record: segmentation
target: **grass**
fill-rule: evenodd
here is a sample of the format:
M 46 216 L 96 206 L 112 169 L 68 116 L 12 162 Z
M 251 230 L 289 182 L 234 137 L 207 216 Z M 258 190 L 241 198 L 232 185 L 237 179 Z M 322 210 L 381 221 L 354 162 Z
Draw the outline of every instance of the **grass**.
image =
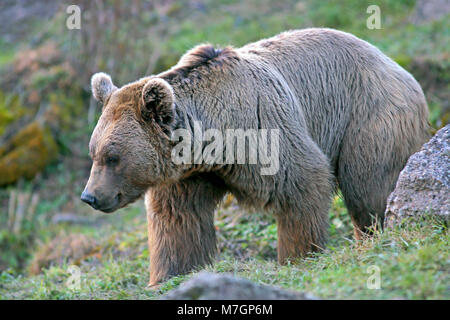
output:
M 441 222 L 429 218 L 420 222 L 408 223 L 384 232 L 377 232 L 373 237 L 360 241 L 352 241 L 350 226 L 337 220 L 345 217 L 340 199 L 336 197 L 330 215 L 333 222 L 330 242 L 325 251 L 286 266 L 279 266 L 274 258 L 275 248 L 275 226 L 270 218 L 261 214 L 245 215 L 238 209 L 218 209 L 216 222 L 219 238 L 226 239 L 226 247 L 219 245 L 220 252 L 214 264 L 205 268 L 209 272 L 230 273 L 260 283 L 279 286 L 290 289 L 310 292 L 321 298 L 332 299 L 450 299 L 450 271 L 449 238 L 446 226 Z M 157 291 L 146 289 L 148 278 L 148 251 L 146 247 L 146 231 L 144 214 L 138 204 L 115 216 L 109 216 L 103 226 L 92 233 L 102 240 L 100 246 L 104 248 L 101 255 L 89 257 L 79 263 L 81 274 L 80 288 L 71 289 L 67 283 L 70 275 L 68 263 L 51 266 L 35 277 L 7 271 L 0 274 L 0 298 L 5 299 L 157 299 L 197 273 L 175 277 L 163 283 Z M 380 269 L 380 289 L 369 289 L 367 284 L 372 273 L 370 266 Z M 229 223 L 228 219 L 235 219 L 234 225 Z M 243 214 L 236 221 L 236 214 Z M 77 225 L 74 230 L 81 231 Z M 84 230 L 88 235 L 90 230 Z
M 14 56 L 16 52 L 14 47 L 5 43 L 3 40 L 3 39 L 0 38 L 0 68 L 12 62 L 14 58 Z

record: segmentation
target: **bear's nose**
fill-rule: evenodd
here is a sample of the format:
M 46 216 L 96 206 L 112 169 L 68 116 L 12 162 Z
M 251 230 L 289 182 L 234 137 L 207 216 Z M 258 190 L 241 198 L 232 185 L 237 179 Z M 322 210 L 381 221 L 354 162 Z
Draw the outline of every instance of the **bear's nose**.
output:
M 95 196 L 92 195 L 85 191 L 83 191 L 81 195 L 81 200 L 86 203 L 93 207 L 95 210 L 97 207 L 97 201 L 95 197 Z

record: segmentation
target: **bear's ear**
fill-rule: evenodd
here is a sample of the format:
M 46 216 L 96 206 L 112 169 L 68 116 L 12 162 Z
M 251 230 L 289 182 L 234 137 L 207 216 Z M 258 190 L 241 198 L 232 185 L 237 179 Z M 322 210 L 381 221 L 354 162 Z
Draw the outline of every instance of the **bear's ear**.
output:
M 174 101 L 175 99 L 171 85 L 161 78 L 151 78 L 144 86 L 142 92 L 142 103 L 141 114 L 143 119 L 147 121 L 153 118 L 158 123 L 165 126 L 171 124 L 174 118 Z
M 91 86 L 93 95 L 96 100 L 104 104 L 106 100 L 111 94 L 111 93 L 117 89 L 112 82 L 111 78 L 108 74 L 101 72 L 93 75 L 91 79 Z

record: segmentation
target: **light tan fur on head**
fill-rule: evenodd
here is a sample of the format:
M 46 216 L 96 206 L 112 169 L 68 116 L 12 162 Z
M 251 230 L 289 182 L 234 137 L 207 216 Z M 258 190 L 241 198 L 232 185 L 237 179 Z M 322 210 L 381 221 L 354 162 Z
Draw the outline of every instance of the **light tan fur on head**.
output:
M 132 202 L 138 198 L 152 185 L 166 181 L 169 177 L 179 175 L 174 169 L 174 165 L 170 160 L 172 145 L 168 134 L 174 118 L 174 95 L 171 86 L 163 79 L 148 77 L 124 86 L 119 89 L 114 86 L 109 76 L 103 73 L 97 73 L 92 78 L 92 85 L 94 97 L 103 103 L 102 113 L 91 137 L 90 146 L 90 155 L 93 161 L 90 178 L 85 188 L 85 192 L 96 199 L 95 208 L 105 212 L 111 212 Z
M 101 72 L 94 74 L 91 79 L 91 86 L 94 98 L 98 101 L 102 103 L 105 103 L 108 98 L 111 94 L 111 93 L 117 89 L 114 85 L 112 81 L 110 76 L 108 74 Z

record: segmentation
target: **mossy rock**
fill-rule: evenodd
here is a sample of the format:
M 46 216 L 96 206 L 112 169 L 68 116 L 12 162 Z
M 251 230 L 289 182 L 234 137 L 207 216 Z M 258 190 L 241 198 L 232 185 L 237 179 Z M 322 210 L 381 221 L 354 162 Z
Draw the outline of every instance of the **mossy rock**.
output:
M 58 236 L 48 243 L 40 248 L 39 248 L 30 265 L 30 274 L 36 275 L 40 273 L 42 269 L 47 268 L 53 265 L 61 266 L 65 263 L 72 264 L 78 264 L 82 261 L 98 251 L 97 243 L 94 239 L 82 234 L 72 234 L 67 236 L 63 235 Z
M 27 114 L 26 108 L 21 104 L 19 96 L 14 94 L 8 95 L 4 93 L 4 92 L 0 90 L 0 137 L 5 131 L 7 126 L 19 118 Z
M 42 126 L 36 121 L 29 124 L 21 130 L 1 147 L 0 145 L 0 186 L 11 184 L 23 177 L 27 179 L 32 179 L 38 172 L 42 171 L 47 164 L 54 159 L 57 154 L 57 146 L 49 129 Z

